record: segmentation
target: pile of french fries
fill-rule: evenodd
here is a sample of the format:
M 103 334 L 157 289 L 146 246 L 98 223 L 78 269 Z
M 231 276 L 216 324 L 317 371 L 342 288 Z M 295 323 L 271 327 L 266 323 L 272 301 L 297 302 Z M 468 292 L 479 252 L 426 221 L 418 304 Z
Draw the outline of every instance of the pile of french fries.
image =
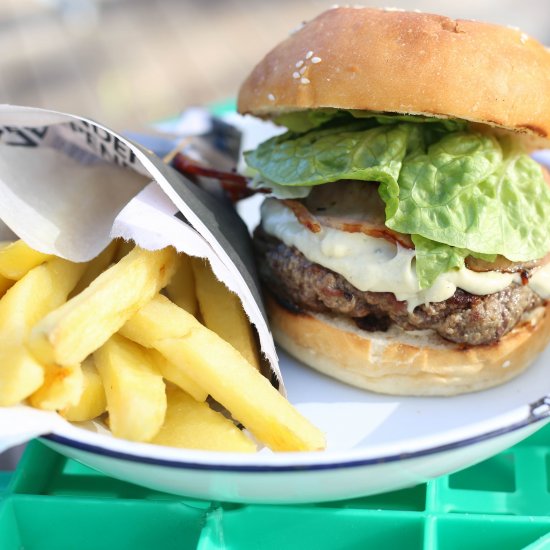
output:
M 259 371 L 260 360 L 255 335 L 238 298 L 219 282 L 205 261 L 178 253 L 171 247 L 156 251 L 148 251 L 129 243 L 115 240 L 97 257 L 88 263 L 76 263 L 37 252 L 20 240 L 0 245 L 0 407 L 25 403 L 41 409 L 57 411 L 69 421 L 86 421 L 101 417 L 116 437 L 177 447 L 224 451 L 255 452 L 258 444 L 264 444 L 275 451 L 321 450 L 325 445 L 324 436 L 283 397 Z

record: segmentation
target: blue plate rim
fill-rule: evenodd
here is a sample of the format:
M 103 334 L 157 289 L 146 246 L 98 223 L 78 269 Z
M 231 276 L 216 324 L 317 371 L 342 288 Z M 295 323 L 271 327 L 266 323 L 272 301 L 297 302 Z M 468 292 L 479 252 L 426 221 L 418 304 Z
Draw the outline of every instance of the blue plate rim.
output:
M 541 426 L 550 419 L 545 415 L 533 414 L 533 407 L 525 419 L 506 426 L 452 442 L 409 452 L 394 454 L 378 457 L 359 459 L 354 458 L 347 461 L 326 462 L 317 464 L 284 464 L 278 465 L 268 464 L 264 465 L 254 464 L 211 464 L 196 462 L 188 460 L 176 460 L 137 455 L 115 450 L 107 449 L 93 444 L 77 441 L 68 437 L 59 435 L 53 433 L 42 436 L 41 438 L 56 444 L 70 447 L 82 451 L 106 457 L 145 464 L 180 469 L 247 473 L 288 472 L 298 472 L 343 469 L 377 465 L 420 458 L 466 447 L 517 431 L 540 422 Z

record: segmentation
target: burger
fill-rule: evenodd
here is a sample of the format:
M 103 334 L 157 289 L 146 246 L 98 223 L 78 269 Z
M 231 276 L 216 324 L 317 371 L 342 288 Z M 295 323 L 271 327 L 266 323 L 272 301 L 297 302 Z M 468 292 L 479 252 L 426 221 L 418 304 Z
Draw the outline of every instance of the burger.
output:
M 256 187 L 269 190 L 254 239 L 275 340 L 288 352 L 311 367 L 353 385 L 383 393 L 409 395 L 450 395 L 489 388 L 520 374 L 541 352 L 550 338 L 550 188 L 543 168 L 529 154 L 550 142 L 550 53 L 539 43 L 517 29 L 427 14 L 365 8 L 335 8 L 323 13 L 280 43 L 255 67 L 242 86 L 238 100 L 238 111 L 271 120 L 288 130 L 244 154 Z

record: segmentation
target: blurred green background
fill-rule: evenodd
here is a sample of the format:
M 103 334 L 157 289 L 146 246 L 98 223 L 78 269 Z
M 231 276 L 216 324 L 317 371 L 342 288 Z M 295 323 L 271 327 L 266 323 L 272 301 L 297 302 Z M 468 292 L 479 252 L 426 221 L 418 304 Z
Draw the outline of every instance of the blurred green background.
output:
M 194 0 L 0 0 L 0 102 L 47 107 L 88 116 L 119 130 L 140 128 L 149 121 L 172 116 L 187 106 L 216 102 L 235 96 L 241 81 L 264 54 L 301 22 L 330 7 L 333 3 L 314 0 Z M 547 0 L 518 1 L 514 0 L 459 1 L 389 0 L 364 4 L 378 7 L 391 6 L 440 13 L 454 17 L 471 18 L 516 26 L 545 43 L 550 43 L 550 5 Z

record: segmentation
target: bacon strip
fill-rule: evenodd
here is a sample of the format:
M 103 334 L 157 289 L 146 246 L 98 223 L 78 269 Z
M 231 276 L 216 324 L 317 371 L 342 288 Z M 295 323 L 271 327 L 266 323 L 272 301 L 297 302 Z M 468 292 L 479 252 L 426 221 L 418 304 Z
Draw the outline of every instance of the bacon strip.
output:
M 293 212 L 299 222 L 312 232 L 317 233 L 321 231 L 321 225 L 314 215 L 307 209 L 305 205 L 300 202 L 296 200 L 289 199 L 285 199 L 280 201 Z
M 478 272 L 497 271 L 505 273 L 518 273 L 526 272 L 540 266 L 545 265 L 550 262 L 550 252 L 547 255 L 540 259 L 531 261 L 521 262 L 513 262 L 502 256 L 497 256 L 496 262 L 490 262 L 470 256 L 466 258 L 465 263 L 467 268 L 473 271 Z
M 204 166 L 187 156 L 181 153 L 177 153 L 172 161 L 172 165 L 176 170 L 192 179 L 197 176 L 212 178 L 219 180 L 222 188 L 233 203 L 250 196 L 258 192 L 269 192 L 266 190 L 255 190 L 248 187 L 248 179 L 242 175 L 232 172 L 226 172 Z
M 184 173 L 198 175 L 217 179 L 221 180 L 245 187 L 248 182 L 247 178 L 239 174 L 231 172 L 227 172 L 207 167 L 201 164 L 188 156 L 178 152 L 173 159 L 173 164 L 175 168 Z
M 332 228 L 351 233 L 362 233 L 377 238 L 382 238 L 395 244 L 399 244 L 404 247 L 412 249 L 414 246 L 409 235 L 401 234 L 391 230 L 384 226 L 364 220 L 361 221 L 326 215 L 313 215 L 304 204 L 296 200 L 288 199 L 280 201 L 286 206 L 291 209 L 300 223 L 309 230 L 314 233 L 320 232 L 323 226 Z
M 388 228 L 384 225 L 378 225 L 365 221 L 358 222 L 350 220 L 334 218 L 327 216 L 317 216 L 317 218 L 322 225 L 350 233 L 362 233 L 371 237 L 384 239 L 395 244 L 400 244 L 403 248 L 413 249 L 414 245 L 409 235 L 396 232 Z

